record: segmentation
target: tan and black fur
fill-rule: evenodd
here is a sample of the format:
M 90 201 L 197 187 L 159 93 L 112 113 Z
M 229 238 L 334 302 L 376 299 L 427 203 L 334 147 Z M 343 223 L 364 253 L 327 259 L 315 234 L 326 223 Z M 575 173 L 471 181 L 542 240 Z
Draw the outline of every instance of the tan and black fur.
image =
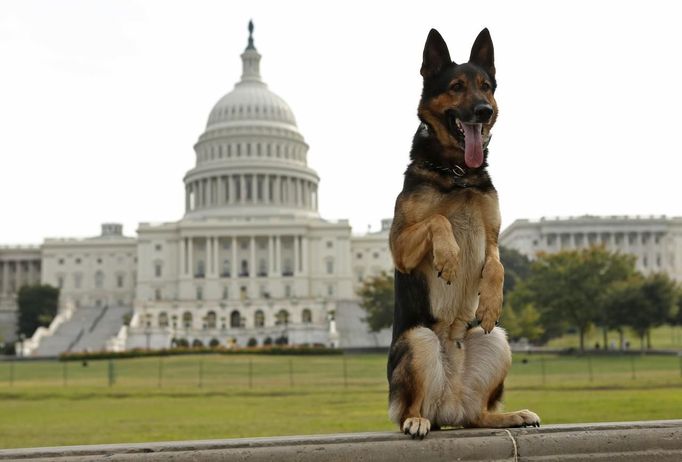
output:
M 511 354 L 504 330 L 495 326 L 501 312 L 504 271 L 499 259 L 498 242 L 500 219 L 497 193 L 487 172 L 487 143 L 498 113 L 494 95 L 496 87 L 493 45 L 488 30 L 484 28 L 474 43 L 468 63 L 458 65 L 451 61 L 447 46 L 437 30 L 431 30 L 426 42 L 421 72 L 424 86 L 418 112 L 421 123 L 414 139 L 403 188 L 397 199 L 390 237 L 390 245 L 395 265 L 395 289 L 396 301 L 392 343 L 388 360 L 389 416 L 406 434 L 423 438 L 430 429 L 446 426 L 503 427 L 539 425 L 539 416 L 528 410 L 505 413 L 498 412 L 505 378 L 511 364 Z M 482 164 L 472 167 L 467 164 L 462 122 L 481 128 L 484 155 Z M 472 328 L 474 319 L 481 324 Z

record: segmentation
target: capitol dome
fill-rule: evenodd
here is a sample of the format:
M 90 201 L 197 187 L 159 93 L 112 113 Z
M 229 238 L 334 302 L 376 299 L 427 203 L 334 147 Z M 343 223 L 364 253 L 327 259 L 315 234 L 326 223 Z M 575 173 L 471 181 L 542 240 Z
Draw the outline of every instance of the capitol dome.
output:
M 259 66 L 261 57 L 253 43 L 253 24 L 249 23 L 249 42 L 241 56 L 243 67 L 241 78 L 232 91 L 223 96 L 211 110 L 205 130 L 195 145 L 196 166 L 185 175 L 186 201 L 186 216 L 194 218 L 217 216 L 238 216 L 245 217 L 278 215 L 318 217 L 317 192 L 319 177 L 307 164 L 308 146 L 298 129 L 292 110 L 282 98 L 270 90 L 261 78 Z

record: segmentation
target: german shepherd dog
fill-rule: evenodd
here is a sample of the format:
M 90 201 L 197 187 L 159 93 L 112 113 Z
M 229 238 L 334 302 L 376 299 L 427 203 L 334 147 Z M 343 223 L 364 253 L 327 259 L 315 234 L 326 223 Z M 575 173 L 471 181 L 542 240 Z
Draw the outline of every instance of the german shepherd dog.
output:
M 493 427 L 540 426 L 540 417 L 528 410 L 504 413 L 497 411 L 501 400 L 504 381 L 511 364 L 511 353 L 504 330 L 496 326 L 501 312 L 504 270 L 499 258 L 498 241 L 500 218 L 497 193 L 486 170 L 488 153 L 487 147 L 498 112 L 494 94 L 496 87 L 493 44 L 487 28 L 480 32 L 473 45 L 468 64 L 452 63 L 446 42 L 434 28 L 426 39 L 421 70 L 423 89 L 418 111 L 421 123 L 414 137 L 402 191 L 397 198 L 390 236 L 390 245 L 395 265 L 395 306 L 393 332 L 387 370 L 389 385 L 389 416 L 407 435 L 423 438 L 430 430 L 446 426 Z

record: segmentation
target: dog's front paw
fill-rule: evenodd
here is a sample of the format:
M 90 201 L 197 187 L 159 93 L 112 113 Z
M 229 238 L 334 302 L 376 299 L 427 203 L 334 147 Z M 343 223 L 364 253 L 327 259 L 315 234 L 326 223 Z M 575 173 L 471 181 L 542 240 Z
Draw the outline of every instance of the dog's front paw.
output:
M 490 333 L 496 325 L 501 313 L 502 303 L 502 295 L 501 291 L 499 292 L 488 291 L 484 292 L 482 291 L 479 298 L 479 304 L 475 315 L 479 322 L 485 333 Z
M 418 438 L 422 439 L 426 436 L 429 431 L 431 427 L 430 421 L 425 418 L 414 417 L 410 418 L 407 418 L 403 424 L 402 429 L 405 434 L 409 434 L 413 438 Z
M 433 248 L 433 263 L 434 267 L 437 272 L 439 277 L 449 284 L 454 280 L 459 262 L 459 254 L 460 250 L 454 239 L 448 243 L 434 243 Z
M 513 421 L 511 426 L 516 427 L 526 427 L 531 426 L 536 427 L 540 427 L 540 419 L 538 415 L 530 410 L 525 409 L 513 413 L 512 418 Z

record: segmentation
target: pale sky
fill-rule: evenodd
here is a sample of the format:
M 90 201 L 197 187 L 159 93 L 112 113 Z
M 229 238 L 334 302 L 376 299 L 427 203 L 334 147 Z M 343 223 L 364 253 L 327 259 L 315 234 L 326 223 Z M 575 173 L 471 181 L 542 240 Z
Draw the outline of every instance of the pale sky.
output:
M 310 149 L 307 162 L 320 174 L 320 213 L 326 219 L 349 218 L 356 234 L 378 226 L 381 218 L 392 216 L 394 201 L 401 188 L 412 137 L 418 125 L 416 110 L 421 88 L 421 54 L 429 28 L 436 27 L 444 37 L 456 62 L 467 61 L 474 38 L 483 27 L 489 27 L 495 47 L 500 114 L 490 143 L 489 170 L 500 194 L 503 227 L 516 219 L 589 214 L 651 214 L 682 215 L 679 132 L 682 83 L 680 5 L 671 1 L 499 1 L 330 2 L 314 1 L 12 1 L 0 1 L 0 244 L 39 244 L 45 237 L 97 235 L 101 221 L 122 222 L 127 235 L 134 235 L 138 222 L 177 221 L 184 213 L 183 175 L 194 165 L 193 145 L 204 128 L 211 108 L 238 80 L 242 70 L 239 56 L 247 44 L 247 21 L 253 17 L 255 44 L 262 56 L 261 73 L 270 88 L 289 103 Z

